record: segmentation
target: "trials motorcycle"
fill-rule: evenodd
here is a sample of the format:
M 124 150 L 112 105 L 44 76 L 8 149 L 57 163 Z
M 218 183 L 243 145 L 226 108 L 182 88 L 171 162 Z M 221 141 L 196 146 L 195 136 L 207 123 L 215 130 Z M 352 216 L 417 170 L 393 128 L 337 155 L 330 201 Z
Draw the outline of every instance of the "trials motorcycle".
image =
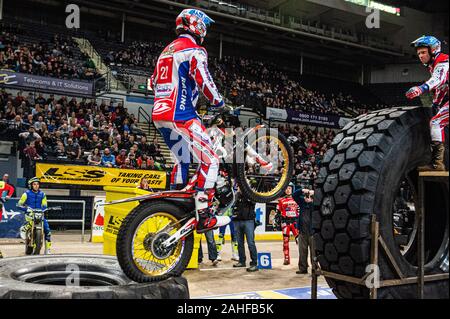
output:
M 41 251 L 42 247 L 46 247 L 46 242 L 44 234 L 44 219 L 47 213 L 51 211 L 60 211 L 63 209 L 59 207 L 52 207 L 44 209 L 33 209 L 29 207 L 25 209 L 27 209 L 27 213 L 25 219 L 29 223 L 26 231 L 25 240 L 25 255 L 39 255 Z
M 114 201 L 104 204 L 109 205 L 139 200 L 139 205 L 132 210 L 123 221 L 117 236 L 116 251 L 119 263 L 126 276 L 137 282 L 152 282 L 179 275 L 185 270 L 191 258 L 194 242 L 193 234 L 196 229 L 197 222 L 194 197 L 196 192 L 194 188 L 196 175 L 183 190 L 164 191 L 137 197 Z M 202 116 L 202 120 L 213 143 L 213 148 L 220 159 L 219 177 L 216 183 L 214 203 L 212 209 L 219 216 L 235 204 L 237 190 L 243 196 L 254 202 L 268 203 L 282 196 L 290 181 L 294 169 L 292 149 L 287 139 L 274 129 L 259 125 L 237 133 L 224 129 L 228 124 L 238 121 L 237 113 L 222 109 L 214 114 Z

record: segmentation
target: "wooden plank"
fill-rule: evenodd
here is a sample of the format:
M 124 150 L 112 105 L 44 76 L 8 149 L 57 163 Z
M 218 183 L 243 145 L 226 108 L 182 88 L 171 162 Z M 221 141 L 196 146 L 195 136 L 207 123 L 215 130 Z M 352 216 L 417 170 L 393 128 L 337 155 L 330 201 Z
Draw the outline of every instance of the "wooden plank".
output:
M 417 234 L 417 241 L 418 267 L 418 271 L 417 278 L 418 276 L 417 287 L 418 299 L 424 299 L 424 275 L 425 253 L 424 235 L 425 231 L 425 209 L 424 202 L 425 204 L 424 179 L 419 177 L 418 186 L 418 201 L 419 205 L 418 210 L 416 213 L 417 225 L 418 225 Z
M 394 268 L 397 273 L 401 280 L 402 279 L 405 277 L 402 272 L 394 257 L 391 252 L 387 246 L 387 245 L 383 239 L 382 236 L 379 236 L 379 241 L 385 252 L 391 264 Z
M 396 286 L 413 284 L 417 283 L 420 279 L 419 277 L 407 277 L 409 278 L 399 279 L 385 280 L 380 283 L 380 286 L 383 287 Z M 424 282 L 438 281 L 447 280 L 449 279 L 449 273 L 446 273 L 442 274 L 428 275 L 424 276 Z
M 325 271 L 322 270 L 321 273 L 324 277 L 330 278 L 351 283 L 365 286 L 365 281 L 362 280 L 362 278 L 358 278 L 350 276 L 344 275 L 339 274 Z
M 312 272 L 311 281 L 311 299 L 317 299 L 318 282 L 318 278 L 320 274 L 320 270 L 318 266 L 318 261 L 316 260 L 315 247 L 313 236 L 310 237 L 310 241 L 311 247 L 310 246 L 311 254 Z
M 371 220 L 371 231 L 372 235 L 371 246 L 371 264 L 376 266 L 377 268 L 378 266 L 379 252 L 378 242 L 379 236 L 380 238 L 379 231 L 379 224 L 377 221 L 377 216 L 373 213 Z M 380 278 L 374 278 L 373 286 L 370 289 L 370 299 L 377 299 L 377 291 L 378 287 L 377 286 L 377 282 Z
M 423 172 L 419 172 L 419 176 L 422 177 L 449 177 L 449 172 L 447 171 L 421 171 Z

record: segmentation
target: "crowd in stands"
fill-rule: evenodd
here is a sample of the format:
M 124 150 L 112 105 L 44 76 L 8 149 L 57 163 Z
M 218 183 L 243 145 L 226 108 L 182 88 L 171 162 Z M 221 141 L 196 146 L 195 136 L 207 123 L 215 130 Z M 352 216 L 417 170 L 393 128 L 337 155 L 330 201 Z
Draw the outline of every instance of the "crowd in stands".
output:
M 221 60 L 210 58 L 210 66 L 213 77 L 219 86 L 233 104 L 237 105 L 244 104 L 247 98 L 253 98 L 254 103 L 259 104 L 261 109 L 269 107 L 284 109 L 288 108 L 305 112 L 325 114 L 339 114 L 338 104 L 344 102 L 344 98 L 341 94 L 331 99 L 317 91 L 308 90 L 302 87 L 301 83 L 291 78 L 276 65 L 272 63 L 239 57 L 224 56 Z
M 116 52 L 114 51 L 109 51 L 105 57 L 105 61 L 109 64 L 113 64 L 127 66 L 135 66 L 149 69 L 153 69 L 156 64 L 156 60 L 164 47 L 161 42 L 142 42 L 134 41 L 127 49 L 123 49 Z
M 294 171 L 293 182 L 299 187 L 308 188 L 312 187 L 315 179 L 318 175 L 321 162 L 324 156 L 335 136 L 335 131 L 328 129 L 321 130 L 317 128 L 313 129 L 306 127 L 295 126 L 286 124 L 288 125 L 279 125 L 277 130 L 287 137 L 294 151 Z
M 66 79 L 95 80 L 101 76 L 97 71 L 94 63 L 87 55 L 83 54 L 79 57 L 74 58 L 74 51 L 77 46 L 70 37 L 66 37 L 56 34 L 51 39 L 44 41 L 41 39 L 30 40 L 28 37 L 26 41 L 21 41 L 21 34 L 17 35 L 12 29 L 3 27 L 0 23 L 0 69 L 7 69 L 22 73 Z
M 289 108 L 300 111 L 312 113 L 340 115 L 346 115 L 340 107 L 351 109 L 354 114 L 360 114 L 358 103 L 352 95 L 341 92 L 330 94 L 325 94 L 318 91 L 305 89 L 299 80 L 291 77 L 277 65 L 271 62 L 241 57 L 225 56 L 221 59 L 209 56 L 209 67 L 213 77 L 220 91 L 235 105 L 247 104 L 251 103 L 263 112 L 268 107 L 283 109 Z M 128 48 L 115 51 L 109 51 L 104 57 L 106 62 L 111 65 L 143 68 L 150 74 L 155 66 L 156 61 L 164 46 L 162 42 L 139 42 L 135 41 Z M 369 106 L 364 109 L 372 108 Z
M 268 107 L 283 109 L 287 108 L 310 113 L 327 114 L 349 116 L 341 108 L 349 109 L 353 115 L 359 115 L 375 106 L 359 104 L 351 94 L 340 92 L 325 94 L 319 90 L 311 90 L 304 87 L 299 79 L 282 70 L 280 66 L 269 61 L 230 56 L 225 56 L 221 59 L 209 57 L 209 68 L 221 92 L 235 105 L 251 104 L 262 113 Z M 69 79 L 80 79 L 91 80 L 100 77 L 93 62 L 88 56 L 81 54 L 83 65 L 77 65 L 73 59 L 76 45 L 71 38 L 58 35 L 54 35 L 50 41 L 37 41 L 33 43 L 20 42 L 21 31 L 8 29 L 0 24 L 0 67 L 18 72 Z M 134 41 L 128 47 L 116 50 L 111 50 L 104 55 L 105 62 L 110 65 L 134 68 L 141 68 L 150 74 L 156 63 L 158 57 L 164 47 L 164 42 L 148 42 Z
M 30 93 L 24 96 L 20 91 L 14 97 L 3 88 L 0 93 L 0 120 L 8 123 L 21 131 L 19 135 L 19 151 L 24 161 L 23 166 L 32 169 L 35 161 L 55 159 L 59 161 L 66 161 L 82 164 L 133 169 L 151 169 L 164 170 L 164 162 L 160 152 L 160 146 L 156 140 L 149 144 L 145 133 L 137 127 L 134 115 L 128 113 L 121 103 L 116 104 L 102 100 L 98 103 L 95 99 L 81 99 L 64 97 L 56 98 L 52 94 L 46 98 L 41 94 Z

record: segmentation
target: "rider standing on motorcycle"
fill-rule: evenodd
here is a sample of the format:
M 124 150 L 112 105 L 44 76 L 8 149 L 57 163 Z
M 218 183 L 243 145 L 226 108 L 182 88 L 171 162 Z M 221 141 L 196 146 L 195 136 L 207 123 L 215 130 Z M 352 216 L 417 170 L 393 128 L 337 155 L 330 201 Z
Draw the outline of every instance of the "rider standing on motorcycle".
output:
M 200 163 L 196 176 L 196 188 L 195 203 L 198 216 L 197 232 L 203 233 L 218 226 L 229 223 L 229 217 L 223 216 L 214 216 L 209 208 L 214 196 L 214 188 L 219 172 L 219 159 L 213 150 L 211 141 L 196 111 L 196 105 L 200 90 L 214 107 L 225 107 L 224 102 L 208 70 L 206 49 L 201 46 L 207 33 L 208 28 L 214 21 L 201 11 L 194 9 L 184 9 L 176 19 L 176 33 L 178 37 L 165 48 L 158 59 L 157 64 L 151 79 L 151 83 L 155 96 L 152 118 L 156 126 L 176 159 L 176 164 L 172 172 L 171 189 L 179 189 L 187 184 L 191 155 Z
M 3 202 L 11 198 L 14 192 L 14 188 L 10 185 L 7 183 L 3 181 L 0 181 L 0 194 L 1 198 L 0 205 L 0 221 L 2 220 L 3 210 Z M 0 250 L 0 258 L 3 258 L 2 252 Z
M 38 177 L 33 177 L 28 181 L 28 185 L 29 189 L 22 195 L 18 203 L 18 206 L 26 208 L 45 210 L 47 207 L 47 199 L 45 193 L 40 190 L 40 182 Z M 45 240 L 46 240 L 46 254 L 50 254 L 51 242 L 51 231 L 47 219 L 44 218 L 43 220 Z M 26 234 L 31 226 L 30 221 L 27 220 L 25 224 L 21 227 L 20 231 L 21 237 L 24 241 L 26 238 Z
M 292 196 L 294 189 L 293 183 L 290 183 L 288 187 L 285 192 L 286 196 L 278 200 L 277 211 L 277 219 L 279 219 L 281 223 L 281 227 L 283 236 L 283 245 L 284 261 L 284 265 L 290 265 L 289 241 L 291 231 L 297 242 L 297 238 L 299 234 L 297 227 L 297 221 L 299 214 L 299 206 L 295 201 Z
M 417 54 L 420 60 L 429 70 L 432 76 L 428 81 L 421 85 L 411 88 L 406 94 L 407 98 L 412 99 L 418 97 L 424 93 L 429 92 L 433 92 L 433 106 L 434 116 L 431 120 L 430 124 L 431 132 L 431 137 L 432 161 L 429 166 L 419 167 L 419 170 L 432 170 L 445 171 L 444 159 L 445 145 L 444 147 L 445 129 L 448 124 L 449 115 L 448 111 L 449 103 L 449 56 L 441 52 L 441 42 L 436 38 L 432 36 L 422 36 L 410 44 L 416 48 Z

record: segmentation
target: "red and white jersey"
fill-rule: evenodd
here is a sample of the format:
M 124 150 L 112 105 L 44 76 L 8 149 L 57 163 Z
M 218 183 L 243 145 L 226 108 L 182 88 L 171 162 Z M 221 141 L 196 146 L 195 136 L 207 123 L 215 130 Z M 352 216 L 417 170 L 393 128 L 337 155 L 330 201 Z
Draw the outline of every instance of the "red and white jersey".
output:
M 433 104 L 440 107 L 449 101 L 449 85 L 448 87 L 449 79 L 449 56 L 446 54 L 440 53 L 435 59 L 432 65 L 428 67 L 430 72 L 432 76 L 426 83 L 428 85 L 430 92 L 433 92 Z
M 288 196 L 278 200 L 277 211 L 279 211 L 282 217 L 293 218 L 297 218 L 299 215 L 299 207 L 297 203 L 294 200 L 292 196 Z
M 165 48 L 159 58 L 155 69 L 151 79 L 151 85 L 154 90 L 155 97 L 152 117 L 154 121 L 162 121 L 183 122 L 198 118 L 196 110 L 196 105 L 200 89 L 213 106 L 219 107 L 224 105 L 223 99 L 216 86 L 208 70 L 207 53 L 205 49 L 197 44 L 192 36 L 188 35 L 181 35 Z

